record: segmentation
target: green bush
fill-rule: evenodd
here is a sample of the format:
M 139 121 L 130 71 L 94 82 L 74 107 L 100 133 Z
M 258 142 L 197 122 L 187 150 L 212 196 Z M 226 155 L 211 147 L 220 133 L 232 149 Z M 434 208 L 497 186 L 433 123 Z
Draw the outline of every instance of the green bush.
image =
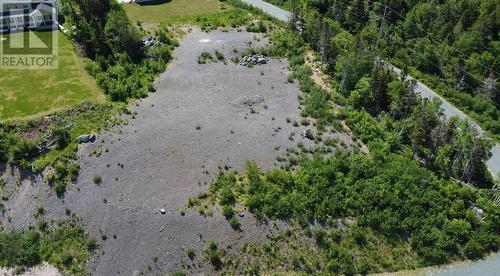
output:
M 210 241 L 208 244 L 206 251 L 207 255 L 209 261 L 215 269 L 219 269 L 221 268 L 223 263 L 219 256 L 217 243 L 213 241 Z
M 276 169 L 262 175 L 255 163 L 247 161 L 242 199 L 247 199 L 242 203 L 257 217 L 265 216 L 274 219 L 293 219 L 306 228 L 313 222 L 327 225 L 334 220 L 352 216 L 357 224 L 349 227 L 346 240 L 352 240 L 355 245 L 369 252 L 376 250 L 370 238 L 373 234 L 379 239 L 387 239 L 395 242 L 395 246 L 399 246 L 409 239 L 412 248 L 417 255 L 418 260 L 427 265 L 440 264 L 463 256 L 470 258 L 479 258 L 488 252 L 497 251 L 500 238 L 490 227 L 500 211 L 487 199 L 470 189 L 462 187 L 451 181 L 439 179 L 430 171 L 409 156 L 387 153 L 369 156 L 353 154 L 349 155 L 339 152 L 334 156 L 300 160 L 298 171 L 292 172 Z M 339 243 L 345 240 L 340 232 L 334 229 L 327 233 L 315 228 L 312 232 L 318 246 L 328 251 L 331 244 Z M 484 217 L 484 223 L 477 223 L 477 217 L 473 214 L 468 216 L 469 208 L 456 209 L 450 202 L 458 202 L 475 201 L 489 215 Z M 337 270 L 351 273 L 348 260 L 338 255 L 337 260 L 341 262 Z M 220 181 L 214 181 L 210 188 L 211 192 L 216 193 L 226 188 Z M 230 220 L 231 225 L 237 230 L 240 226 L 234 215 Z M 370 269 L 366 264 L 355 268 L 362 270 Z M 223 213 L 230 213 L 228 206 L 223 208 Z
M 27 162 L 31 161 L 34 157 L 36 157 L 38 153 L 38 149 L 36 144 L 33 141 L 24 139 L 19 139 L 15 145 L 11 148 L 12 161 L 17 164 L 23 164 L 23 161 Z
M 34 230 L 19 231 L 19 229 L 7 232 L 0 232 L 0 266 L 4 267 L 15 266 L 26 266 L 30 267 L 41 263 L 40 248 L 42 237 L 38 231 Z
M 70 132 L 67 128 L 60 127 L 56 127 L 52 129 L 51 134 L 53 138 L 56 142 L 58 146 L 59 149 L 62 149 L 66 147 L 69 143 L 71 139 Z
M 224 205 L 222 211 L 222 212 L 226 219 L 228 219 L 228 220 L 232 218 L 233 216 L 234 218 L 234 211 L 233 207 L 228 205 Z
M 229 221 L 229 222 L 231 226 L 234 230 L 240 230 L 241 225 L 240 224 L 237 218 L 233 216 Z
M 205 64 L 214 60 L 215 60 L 213 56 L 208 52 L 202 52 L 198 58 L 198 64 Z
M 216 56 L 217 60 L 222 61 L 224 61 L 225 57 L 223 53 L 218 50 L 215 50 L 215 58 Z
M 195 256 L 195 254 L 194 249 L 190 248 L 187 248 L 186 251 L 187 256 L 192 260 L 194 260 Z
M 18 230 L 4 231 L 0 231 L 0 266 L 4 267 L 21 266 L 31 267 L 39 264 L 44 260 L 63 271 L 72 274 L 80 274 L 85 272 L 86 260 L 90 257 L 90 253 L 95 249 L 95 243 L 90 239 L 80 226 L 75 225 L 73 222 L 66 221 L 61 223 L 58 227 L 52 228 L 48 227 L 46 223 L 39 223 L 39 230 L 30 229 L 22 231 Z
M 102 181 L 102 177 L 99 175 L 94 175 L 93 180 L 94 183 L 96 184 L 100 184 Z

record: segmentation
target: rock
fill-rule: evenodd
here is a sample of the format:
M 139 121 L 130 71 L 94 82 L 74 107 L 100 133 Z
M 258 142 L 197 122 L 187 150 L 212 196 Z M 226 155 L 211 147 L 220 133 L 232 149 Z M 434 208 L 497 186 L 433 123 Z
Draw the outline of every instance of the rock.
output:
M 244 217 L 244 213 L 239 213 L 239 215 L 240 217 Z
M 304 130 L 301 134 L 302 138 L 304 139 L 306 138 L 312 140 L 314 139 L 314 136 L 311 130 L 312 129 L 308 129 Z
M 88 135 L 81 135 L 77 137 L 77 141 L 80 143 L 88 143 L 90 140 L 90 136 Z
M 148 35 L 144 38 L 143 39 L 143 44 L 148 47 L 154 46 L 157 42 L 157 39 L 154 37 L 150 35 Z
M 260 95 L 256 95 L 254 96 L 249 98 L 245 97 L 242 99 L 240 103 L 245 106 L 253 106 L 264 102 L 264 96 Z
M 166 210 L 162 208 L 162 209 L 159 210 L 161 214 L 166 214 Z
M 263 55 L 259 55 L 244 56 L 241 60 L 239 65 L 246 66 L 250 64 L 254 65 L 259 64 L 268 64 L 266 63 L 270 60 L 268 58 Z
M 94 134 L 88 134 L 84 135 L 81 135 L 77 137 L 77 142 L 80 143 L 85 143 L 94 142 L 96 139 L 96 135 Z

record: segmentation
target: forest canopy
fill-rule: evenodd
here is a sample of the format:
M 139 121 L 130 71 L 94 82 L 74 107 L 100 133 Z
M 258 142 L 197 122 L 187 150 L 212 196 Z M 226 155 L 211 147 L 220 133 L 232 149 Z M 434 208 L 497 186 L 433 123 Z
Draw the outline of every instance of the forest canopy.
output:
M 315 50 L 322 53 L 323 61 L 327 63 L 329 72 L 339 78 L 352 72 L 342 66 L 339 56 L 350 46 L 356 45 L 358 51 L 371 51 L 400 67 L 423 81 L 472 117 L 496 140 L 500 140 L 500 114 L 498 108 L 500 104 L 499 80 L 500 74 L 500 46 L 499 37 L 500 15 L 497 0 L 465 0 L 427 1 L 393 0 L 387 1 L 357 0 L 353 1 L 341 0 L 316 0 L 310 1 L 288 0 L 271 0 L 270 2 L 287 7 L 296 14 L 293 19 L 302 21 L 305 26 L 303 36 Z M 344 89 L 351 90 L 356 83 L 347 82 Z

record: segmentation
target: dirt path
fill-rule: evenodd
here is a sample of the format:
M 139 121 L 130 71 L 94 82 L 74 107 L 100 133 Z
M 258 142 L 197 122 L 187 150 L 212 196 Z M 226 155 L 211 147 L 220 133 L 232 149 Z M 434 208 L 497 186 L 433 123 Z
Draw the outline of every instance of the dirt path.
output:
M 331 86 L 327 81 L 325 76 L 321 70 L 321 65 L 319 62 L 315 62 L 314 59 L 314 54 L 312 51 L 308 51 L 305 55 L 305 61 L 307 65 L 311 67 L 312 73 L 313 73 L 311 77 L 315 83 L 325 90 L 327 91 L 331 91 Z
M 6 228 L 23 227 L 35 222 L 32 215 L 36 205 L 43 205 L 46 211 L 45 219 L 64 218 L 64 208 L 68 208 L 80 218 L 85 228 L 98 240 L 99 250 L 90 265 L 90 272 L 95 275 L 131 275 L 136 272 L 147 274 L 158 274 L 174 271 L 189 263 L 191 273 L 210 271 L 210 267 L 198 267 L 198 261 L 204 257 L 202 251 L 208 240 L 223 241 L 220 245 L 237 247 L 246 241 L 263 240 L 268 230 L 266 226 L 259 225 L 248 213 L 241 219 L 243 232 L 235 232 L 217 210 L 212 218 L 204 218 L 194 211 L 181 215 L 180 210 L 189 198 L 207 189 L 206 183 L 216 175 L 219 166 L 229 165 L 240 172 L 246 159 L 256 160 L 263 169 L 274 167 L 277 155 L 301 140 L 307 145 L 312 142 L 299 138 L 303 127 L 294 127 L 284 119 L 299 120 L 298 99 L 299 91 L 296 85 L 287 83 L 288 65 L 285 61 L 271 60 L 268 64 L 249 68 L 237 65 L 229 61 L 226 66 L 222 62 L 199 65 L 196 60 L 203 51 L 221 50 L 227 59 L 234 55 L 233 49 L 245 50 L 247 41 L 253 40 L 253 47 L 265 42 L 254 40 L 254 34 L 243 32 L 215 32 L 207 34 L 195 29 L 181 41 L 181 45 L 175 52 L 175 59 L 158 81 L 157 92 L 140 102 L 134 109 L 138 113 L 135 119 L 130 118 L 129 124 L 99 135 L 97 143 L 84 146 L 80 151 L 81 172 L 77 184 L 71 185 L 63 200 L 57 198 L 49 187 L 38 178 L 21 186 L 26 188 L 11 200 L 12 204 L 19 203 L 7 213 L 13 218 Z M 241 104 L 242 99 L 256 95 L 264 96 L 264 102 L 251 108 Z M 194 248 L 197 256 L 194 262 L 188 259 L 184 249 Z M 102 185 L 93 184 L 93 175 L 102 175 Z M 95 150 L 103 151 L 99 157 L 89 155 Z M 296 133 L 294 142 L 288 138 L 291 131 Z M 165 215 L 159 212 L 160 207 L 166 209 Z

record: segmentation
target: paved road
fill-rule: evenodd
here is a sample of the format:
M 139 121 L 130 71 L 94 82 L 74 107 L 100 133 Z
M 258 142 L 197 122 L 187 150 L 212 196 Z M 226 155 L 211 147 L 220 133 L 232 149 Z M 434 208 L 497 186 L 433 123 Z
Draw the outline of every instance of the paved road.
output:
M 418 81 L 415 91 L 421 95 L 422 97 L 430 99 L 437 98 L 442 102 L 442 107 L 444 111 L 445 117 L 449 118 L 453 116 L 459 117 L 461 119 L 470 119 L 479 130 L 482 134 L 483 132 L 480 127 L 463 112 L 454 106 L 424 84 Z M 492 156 L 486 163 L 488 168 L 494 177 L 497 177 L 500 171 L 500 146 L 496 143 L 492 150 Z M 399 74 L 401 70 L 389 64 L 389 67 L 394 71 Z M 408 78 L 412 79 L 411 77 Z
M 448 117 L 456 116 L 462 119 L 470 119 L 466 114 L 458 109 L 450 103 L 429 88 L 424 84 L 417 80 L 417 86 L 415 91 L 421 94 L 423 97 L 431 99 L 434 98 L 439 98 L 442 102 L 442 106 L 444 110 L 444 114 Z M 242 0 L 242 1 L 259 8 L 270 15 L 280 20 L 286 21 L 291 17 L 291 13 L 273 5 L 265 2 L 261 0 Z M 498 176 L 500 172 L 500 145 L 496 144 L 495 145 L 492 150 L 492 156 L 486 163 L 488 168 L 494 177 Z M 399 73 L 401 70 L 391 65 L 390 65 L 395 72 Z M 476 124 L 477 128 L 482 132 L 479 126 Z
M 429 273 L 429 276 L 466 276 L 473 275 L 490 276 L 499 275 L 500 267 L 500 254 L 497 253 L 483 260 L 473 261 L 469 261 L 456 265 L 454 265 L 448 268 L 442 269 L 438 271 Z
M 266 2 L 262 0 L 241 0 L 244 2 L 258 8 L 262 9 L 263 11 L 276 18 L 283 21 L 288 21 L 290 17 L 291 13 L 278 7 Z

